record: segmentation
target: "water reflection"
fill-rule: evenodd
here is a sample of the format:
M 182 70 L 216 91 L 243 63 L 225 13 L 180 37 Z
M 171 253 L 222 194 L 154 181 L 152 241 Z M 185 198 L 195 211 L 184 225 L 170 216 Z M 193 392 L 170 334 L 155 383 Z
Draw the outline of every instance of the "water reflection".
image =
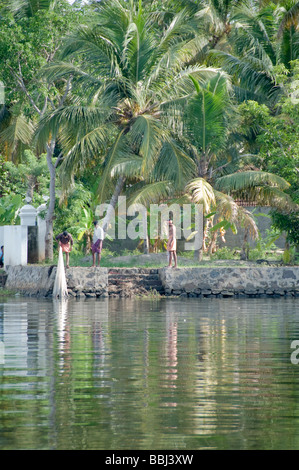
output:
M 290 343 L 299 337 L 298 299 L 228 299 L 144 300 L 92 300 L 78 302 L 74 300 L 37 301 L 32 299 L 0 303 L 0 340 L 4 346 L 4 356 L 0 362 L 0 449 L 110 449 L 299 448 L 298 369 L 290 361 Z

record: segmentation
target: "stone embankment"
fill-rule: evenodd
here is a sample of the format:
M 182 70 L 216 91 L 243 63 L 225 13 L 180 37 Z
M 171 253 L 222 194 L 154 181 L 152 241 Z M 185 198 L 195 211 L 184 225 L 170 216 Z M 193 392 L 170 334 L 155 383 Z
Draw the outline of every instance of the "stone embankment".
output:
M 299 267 L 234 267 L 232 268 L 221 267 L 217 268 L 196 268 L 162 269 L 160 273 L 161 279 L 164 286 L 166 295 L 176 295 L 186 297 L 264 297 L 299 296 Z
M 8 266 L 6 270 L 7 274 L 7 278 L 5 286 L 7 289 L 16 290 L 22 294 L 28 296 L 51 297 L 52 295 L 56 273 L 56 266 L 44 267 L 46 266 L 35 266 Z M 107 268 L 92 268 L 72 267 L 66 270 L 66 279 L 68 288 L 68 292 L 70 297 L 84 298 L 89 297 L 108 297 L 108 272 Z
M 164 287 L 161 281 L 160 276 L 159 269 L 147 268 L 110 268 L 108 271 L 108 289 L 109 297 L 130 297 L 134 296 L 147 295 L 150 293 L 156 293 L 162 295 L 164 294 Z
M 173 269 L 163 268 L 159 269 L 147 268 L 110 268 L 72 267 L 66 270 L 66 277 L 69 296 L 77 298 L 128 297 L 153 293 L 168 296 L 191 297 L 272 297 L 290 296 L 299 297 L 299 267 L 255 267 L 183 268 Z M 24 295 L 34 296 L 51 297 L 56 274 L 56 266 L 8 266 L 6 272 L 7 278 L 5 288 L 20 292 Z
M 164 290 L 160 277 L 158 269 L 140 268 L 95 268 L 71 267 L 66 270 L 66 278 L 69 297 L 74 297 L 78 299 L 106 297 L 130 297 L 139 295 L 147 295 L 152 292 L 163 294 Z M 16 290 L 24 295 L 33 296 L 51 297 L 52 295 L 56 272 L 56 266 L 47 267 L 35 266 L 17 266 L 15 267 L 7 267 L 7 275 L 6 288 Z
M 7 274 L 5 273 L 0 273 L 0 288 L 4 288 L 4 287 L 6 283 L 7 278 Z

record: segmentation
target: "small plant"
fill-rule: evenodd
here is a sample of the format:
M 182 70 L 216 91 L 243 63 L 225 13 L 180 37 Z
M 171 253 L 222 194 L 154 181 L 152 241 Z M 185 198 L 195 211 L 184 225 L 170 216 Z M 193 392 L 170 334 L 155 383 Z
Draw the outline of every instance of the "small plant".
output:
M 294 246 L 290 246 L 292 247 L 287 247 L 284 251 L 282 256 L 282 260 L 284 264 L 291 264 L 295 263 L 296 255 L 296 250 Z
M 230 249 L 227 247 L 221 247 L 223 248 L 219 248 L 216 252 L 211 255 L 211 259 L 215 259 L 213 260 L 220 259 L 238 259 L 238 254 L 236 250 L 234 249 Z
M 0 297 L 5 297 L 12 296 L 16 294 L 16 291 L 11 290 L 3 288 L 0 287 Z

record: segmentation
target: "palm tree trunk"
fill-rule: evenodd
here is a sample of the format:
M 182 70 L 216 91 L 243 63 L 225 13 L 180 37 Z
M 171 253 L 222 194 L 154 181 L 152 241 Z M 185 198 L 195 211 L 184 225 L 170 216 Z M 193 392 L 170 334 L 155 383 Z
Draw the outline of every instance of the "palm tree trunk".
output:
M 115 208 L 118 201 L 118 197 L 119 197 L 123 188 L 125 181 L 125 177 L 121 176 L 120 176 L 117 181 L 114 192 L 112 196 L 105 216 L 104 219 L 102 227 L 105 233 L 106 232 L 107 232 L 108 227 L 112 216 L 113 216 L 115 212 Z
M 216 232 L 218 231 L 214 231 L 212 235 L 211 241 L 210 244 L 208 251 L 210 256 L 212 255 L 215 250 L 217 238 L 218 233 Z
M 29 175 L 28 180 L 27 188 L 27 192 L 26 196 L 30 198 L 32 201 L 33 197 L 33 193 L 34 187 L 36 183 L 36 177 L 33 175 Z
M 205 249 L 205 243 L 206 225 L 206 220 L 203 216 L 203 230 L 202 245 L 200 249 L 199 250 L 195 250 L 194 254 L 194 258 L 199 262 L 200 262 L 203 260 L 203 256 Z
M 144 239 L 144 254 L 149 254 L 149 244 L 148 229 L 147 212 L 148 211 L 144 212 L 142 216 L 143 216 L 143 223 L 144 235 L 143 233 Z
M 248 228 L 245 228 L 245 230 L 243 242 L 242 249 L 240 255 L 240 259 L 244 261 L 248 260 L 248 238 L 249 232 Z
M 54 152 L 56 141 L 55 139 L 52 139 L 51 143 L 47 145 L 47 162 L 49 170 L 50 176 L 50 193 L 49 204 L 46 217 L 46 224 L 45 247 L 45 258 L 52 261 L 53 259 L 53 224 L 55 204 L 55 199 L 56 193 L 55 189 L 56 183 L 56 169 L 53 164 L 52 159 Z
M 149 254 L 149 239 L 147 235 L 144 240 L 144 254 Z

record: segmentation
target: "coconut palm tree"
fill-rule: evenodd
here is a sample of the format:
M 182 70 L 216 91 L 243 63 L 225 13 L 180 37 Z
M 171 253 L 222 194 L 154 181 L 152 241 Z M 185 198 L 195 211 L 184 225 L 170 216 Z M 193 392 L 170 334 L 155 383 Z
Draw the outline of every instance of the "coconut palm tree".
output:
M 35 148 L 32 140 L 37 124 L 45 113 L 48 107 L 55 108 L 62 106 L 70 92 L 71 79 L 57 83 L 46 83 L 38 74 L 42 64 L 51 62 L 61 39 L 61 28 L 67 24 L 66 19 L 70 6 L 66 0 L 6 0 L 1 3 L 1 20 L 6 27 L 11 29 L 13 39 L 1 49 L 1 59 L 5 65 L 5 71 L 10 82 L 10 88 L 13 94 L 12 100 L 0 111 L 0 142 L 4 147 L 6 156 L 14 160 L 19 161 L 24 148 Z M 55 136 L 49 136 L 42 150 L 46 150 L 50 182 L 49 191 L 50 195 L 46 219 L 46 258 L 53 259 L 53 223 L 56 194 L 55 188 L 56 182 L 56 169 L 60 160 L 60 156 L 57 150 L 57 142 Z M 57 11 L 51 11 L 55 8 L 64 7 L 63 14 L 61 12 L 57 25 L 54 20 L 48 29 L 43 29 L 42 21 L 57 19 Z M 10 20 L 12 12 L 14 20 Z M 6 37 L 2 30 L 2 38 Z M 46 31 L 49 35 L 44 34 Z
M 184 65 L 194 27 L 189 21 L 190 15 L 184 11 L 172 17 L 172 21 L 161 31 L 154 20 L 155 16 L 144 11 L 140 2 L 113 1 L 100 3 L 92 25 L 79 28 L 74 35 L 69 37 L 61 55 L 61 61 L 51 65 L 44 71 L 49 80 L 57 80 L 72 77 L 72 87 L 77 99 L 44 116 L 40 124 L 37 135 L 39 142 L 46 142 L 50 134 L 58 139 L 64 156 L 61 168 L 61 176 L 67 189 L 74 175 L 92 161 L 100 160 L 102 164 L 98 194 L 99 202 L 111 201 L 104 221 L 107 225 L 117 203 L 118 197 L 124 188 L 134 202 L 147 203 L 184 194 L 185 187 L 195 202 L 204 202 L 207 206 L 217 207 L 221 217 L 230 217 L 231 223 L 237 222 L 251 225 L 253 234 L 256 228 L 247 212 L 236 206 L 227 188 L 217 192 L 213 187 L 215 180 L 213 172 L 219 154 L 229 159 L 228 145 L 234 117 L 229 78 L 225 73 L 213 68 Z M 249 188 L 266 197 L 266 188 L 256 184 L 251 187 L 247 177 L 237 174 L 236 178 L 243 179 L 243 191 Z
M 156 25 L 155 16 L 143 10 L 141 2 L 116 0 L 100 3 L 92 25 L 82 27 L 69 37 L 61 54 L 61 61 L 48 67 L 45 72 L 49 80 L 73 77 L 72 86 L 78 97 L 77 101 L 45 116 L 41 122 L 37 135 L 40 142 L 46 141 L 49 135 L 56 135 L 63 150 L 64 157 L 61 167 L 61 173 L 66 189 L 71 182 L 74 174 L 95 158 L 102 160 L 103 166 L 98 192 L 99 203 L 110 201 L 105 221 L 107 226 L 111 214 L 125 185 L 133 185 L 135 194 L 141 199 L 149 201 L 150 195 L 156 199 L 169 197 L 174 191 L 182 191 L 190 178 L 196 175 L 195 162 L 184 150 L 177 138 L 178 116 L 174 113 L 178 101 L 184 102 L 195 91 L 191 76 L 200 83 L 217 74 L 219 70 L 202 66 L 184 66 L 184 49 L 186 42 L 193 33 L 192 26 L 186 26 L 186 11 L 179 12 L 163 31 Z M 150 189 L 148 183 L 155 184 Z
M 240 199 L 250 202 L 254 202 L 260 205 L 269 205 L 278 209 L 284 208 L 292 211 L 295 205 L 291 199 L 284 191 L 288 189 L 290 185 L 282 178 L 276 175 L 257 170 L 253 171 L 239 170 L 224 176 L 219 177 L 218 173 L 212 170 L 217 169 L 219 156 L 225 156 L 229 160 L 231 151 L 229 135 L 234 129 L 234 114 L 235 108 L 230 96 L 229 81 L 225 75 L 219 74 L 202 84 L 193 79 L 195 92 L 184 108 L 183 132 L 196 150 L 194 153 L 198 171 L 197 177 L 188 182 L 186 190 L 193 202 L 202 204 L 205 215 L 212 213 L 211 223 L 215 222 L 214 217 L 218 219 L 218 223 L 214 225 L 214 230 L 225 225 L 233 228 L 238 225 L 245 227 L 246 236 L 257 237 L 257 227 L 250 213 L 236 204 L 235 199 Z
M 20 19 L 25 17 L 28 18 L 32 17 L 41 10 L 48 10 L 54 8 L 57 3 L 57 0 L 5 0 L 2 2 L 4 6 L 4 10 L 11 12 L 16 18 Z
M 224 226 L 229 226 L 233 229 L 237 226 L 242 226 L 245 230 L 244 242 L 241 257 L 245 258 L 245 246 L 249 235 L 255 240 L 258 236 L 258 230 L 255 222 L 250 212 L 237 204 L 234 199 L 242 199 L 250 203 L 251 202 L 257 203 L 261 206 L 270 206 L 282 210 L 282 209 L 291 212 L 299 208 L 287 193 L 283 192 L 291 186 L 282 178 L 277 175 L 261 171 L 239 171 L 219 178 L 211 184 L 202 178 L 197 178 L 188 183 L 186 190 L 193 202 L 198 204 L 202 204 L 206 213 L 211 213 L 217 216 L 220 221 L 212 228 L 212 232 Z
M 299 9 L 299 3 L 294 0 L 281 0 L 278 4 L 266 2 L 259 8 L 254 1 L 242 2 L 236 6 L 231 17 L 231 21 L 233 25 L 231 32 L 227 37 L 227 46 L 221 50 L 213 50 L 213 56 L 217 58 L 222 67 L 232 76 L 236 94 L 240 100 L 251 99 L 273 106 L 282 92 L 282 88 L 276 78 L 277 67 L 282 67 L 287 71 L 291 69 L 291 61 L 299 57 L 299 29 L 298 25 Z

